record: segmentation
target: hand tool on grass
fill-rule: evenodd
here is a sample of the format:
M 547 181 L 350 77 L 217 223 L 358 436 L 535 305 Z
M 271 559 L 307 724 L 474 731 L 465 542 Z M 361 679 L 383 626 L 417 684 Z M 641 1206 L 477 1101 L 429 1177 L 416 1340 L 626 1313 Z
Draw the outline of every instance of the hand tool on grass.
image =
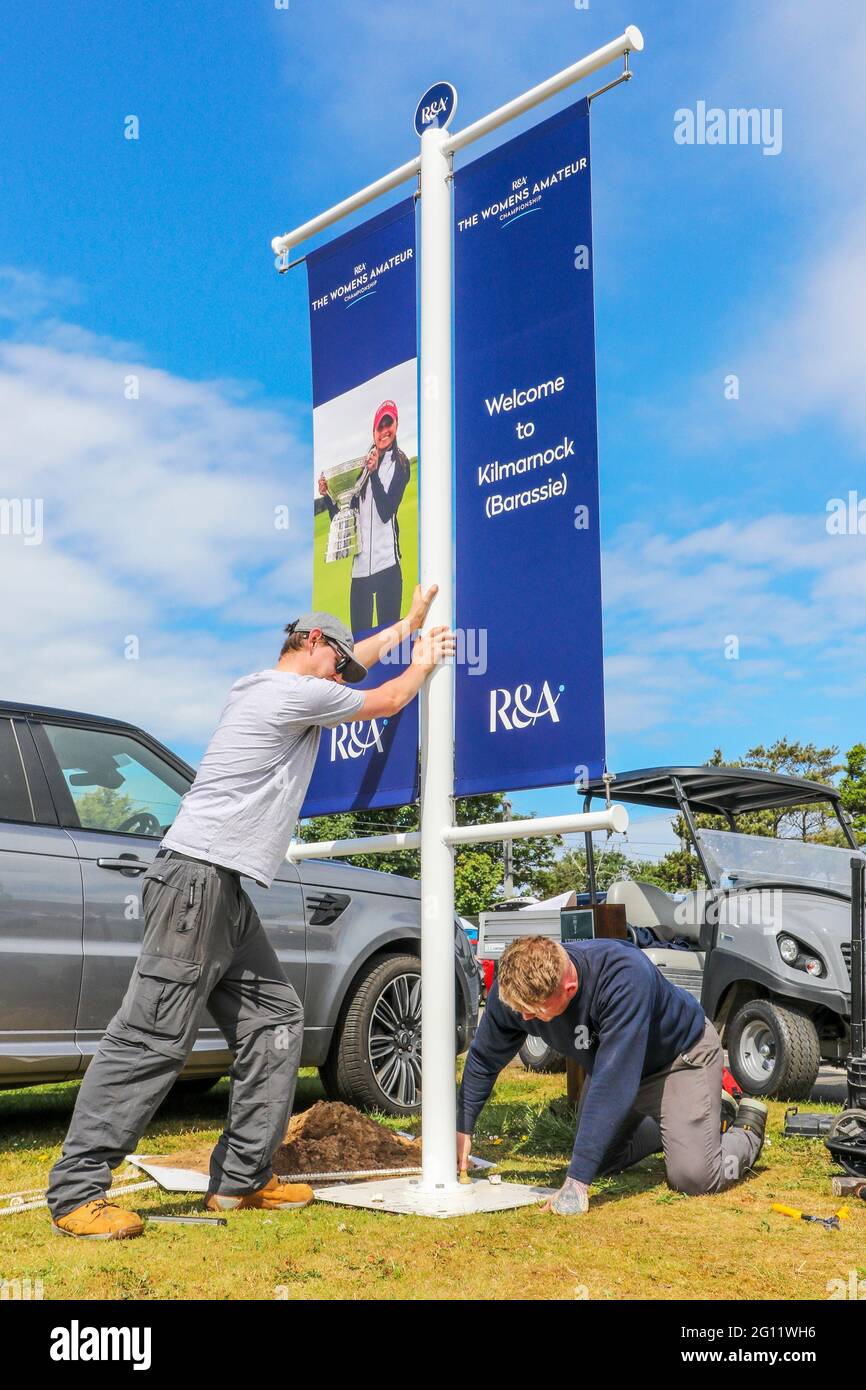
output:
M 177 1224 L 200 1224 L 223 1227 L 227 1225 L 227 1219 L 222 1217 L 202 1216 L 173 1216 L 151 1215 L 145 1213 L 146 1220 L 150 1223 Z
M 799 1210 L 782 1204 L 774 1203 L 771 1208 L 777 1212 L 795 1219 L 823 1225 L 827 1230 L 840 1230 L 840 1221 L 849 1217 L 849 1210 L 846 1206 L 841 1208 L 831 1217 L 822 1217 L 805 1213 Z

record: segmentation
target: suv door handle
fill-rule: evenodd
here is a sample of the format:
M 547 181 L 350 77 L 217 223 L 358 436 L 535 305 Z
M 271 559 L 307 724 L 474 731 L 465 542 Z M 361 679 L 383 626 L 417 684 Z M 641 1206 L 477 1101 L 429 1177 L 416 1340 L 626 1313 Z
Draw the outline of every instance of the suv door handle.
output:
M 124 872 L 138 874 L 146 870 L 149 864 L 140 860 L 134 855 L 127 858 L 112 859 L 108 858 L 98 858 L 96 862 L 99 867 Z

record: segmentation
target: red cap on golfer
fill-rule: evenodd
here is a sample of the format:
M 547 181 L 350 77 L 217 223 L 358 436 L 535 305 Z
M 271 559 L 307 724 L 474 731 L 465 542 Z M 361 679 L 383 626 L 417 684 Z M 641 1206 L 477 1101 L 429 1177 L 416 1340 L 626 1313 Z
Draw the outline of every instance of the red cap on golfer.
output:
M 395 402 L 391 400 L 385 400 L 378 408 L 375 414 L 374 421 L 374 431 L 378 429 L 381 420 L 386 416 L 391 416 L 396 426 L 398 423 L 398 412 Z

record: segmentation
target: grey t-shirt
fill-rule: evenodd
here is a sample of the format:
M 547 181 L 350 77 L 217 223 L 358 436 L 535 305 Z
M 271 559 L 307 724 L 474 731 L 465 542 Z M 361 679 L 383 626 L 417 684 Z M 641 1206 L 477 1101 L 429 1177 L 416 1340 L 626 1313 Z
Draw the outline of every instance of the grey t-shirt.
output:
M 364 691 L 326 679 L 271 668 L 241 678 L 234 684 L 190 790 L 183 796 L 173 825 L 163 839 L 162 846 L 234 869 L 269 888 L 287 851 L 311 777 L 323 727 L 333 727 L 357 714 L 364 702 Z

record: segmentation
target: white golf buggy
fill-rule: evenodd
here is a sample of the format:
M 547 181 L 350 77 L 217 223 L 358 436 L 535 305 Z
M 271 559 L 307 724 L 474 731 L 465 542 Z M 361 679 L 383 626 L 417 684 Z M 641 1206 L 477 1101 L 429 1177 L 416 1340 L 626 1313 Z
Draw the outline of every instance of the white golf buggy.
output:
M 722 1036 L 733 1075 L 746 1093 L 795 1100 L 808 1099 L 822 1062 L 842 1065 L 850 1049 L 851 981 L 851 861 L 858 844 L 837 790 L 825 784 L 751 769 L 705 766 L 655 768 L 617 774 L 610 787 L 615 801 L 669 809 L 682 814 L 708 886 L 687 894 L 669 894 L 649 882 L 620 879 L 607 888 L 606 903 L 622 903 L 632 938 L 646 943 L 647 953 L 668 978 L 696 995 Z M 802 806 L 829 802 L 847 846 L 840 848 L 796 840 L 739 833 L 737 819 L 745 813 Z M 591 902 L 598 901 L 596 859 L 591 835 L 585 836 Z M 702 812 L 725 818 L 726 830 L 698 830 L 695 817 Z M 607 795 L 605 781 L 589 783 L 583 809 Z

